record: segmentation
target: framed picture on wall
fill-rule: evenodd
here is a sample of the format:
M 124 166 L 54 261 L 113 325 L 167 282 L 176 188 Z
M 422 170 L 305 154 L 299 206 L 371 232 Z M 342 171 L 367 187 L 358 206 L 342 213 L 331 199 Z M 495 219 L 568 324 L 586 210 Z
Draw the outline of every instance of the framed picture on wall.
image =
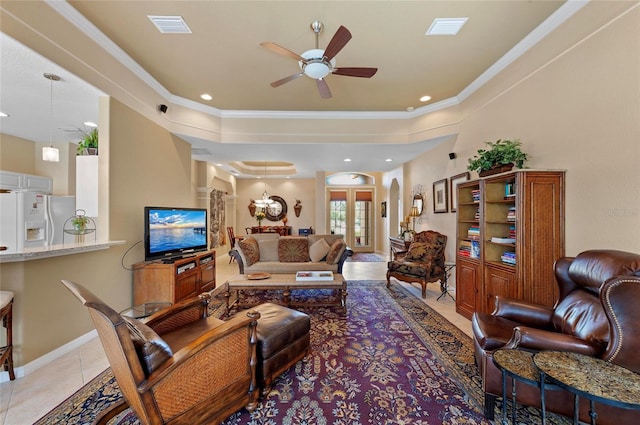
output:
M 381 203 L 381 217 L 383 218 L 387 217 L 387 203 L 386 201 Z
M 433 213 L 448 213 L 448 207 L 447 184 L 448 180 L 446 178 L 441 180 L 440 180 L 433 183 Z
M 457 186 L 458 184 L 469 180 L 470 176 L 470 172 L 466 172 L 453 176 L 449 178 L 450 205 L 450 211 L 453 212 L 457 211 Z

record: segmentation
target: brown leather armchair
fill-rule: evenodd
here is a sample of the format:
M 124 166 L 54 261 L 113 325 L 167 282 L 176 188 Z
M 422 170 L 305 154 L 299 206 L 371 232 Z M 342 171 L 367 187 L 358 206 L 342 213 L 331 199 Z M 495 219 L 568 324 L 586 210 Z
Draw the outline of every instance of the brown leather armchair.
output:
M 98 423 L 104 423 L 129 406 L 143 424 L 188 423 L 218 424 L 243 407 L 251 411 L 256 407 L 259 393 L 256 383 L 256 325 L 260 314 L 254 311 L 237 315 L 225 322 L 207 315 L 210 294 L 206 293 L 180 302 L 151 316 L 145 323 L 120 315 L 82 286 L 63 280 L 63 284 L 88 308 L 109 362 L 125 401 L 113 407 L 99 418 Z
M 556 279 L 559 287 L 559 299 L 553 308 L 497 297 L 495 310 L 490 314 L 475 312 L 472 318 L 472 327 L 476 361 L 482 380 L 485 397 L 484 414 L 489 419 L 493 419 L 496 397 L 502 396 L 501 373 L 494 364 L 492 354 L 495 349 L 522 349 L 530 351 L 555 350 L 576 352 L 601 358 L 621 365 L 635 371 L 640 372 L 640 336 L 637 332 L 640 322 L 640 314 L 637 307 L 640 301 L 640 255 L 612 250 L 593 250 L 584 252 L 573 258 L 560 258 L 554 265 Z M 640 412 L 597 404 L 598 424 L 640 424 Z M 573 416 L 573 396 L 565 390 L 547 390 L 546 403 L 547 411 Z M 540 388 L 524 383 L 518 383 L 517 401 L 524 405 L 540 406 Z M 580 418 L 588 423 L 588 402 L 581 400 Z
M 387 287 L 390 287 L 390 277 L 394 277 L 400 281 L 416 283 L 420 283 L 422 290 L 422 298 L 426 298 L 426 289 L 427 283 L 439 281 L 443 282 L 445 278 L 445 249 L 447 240 L 447 236 L 437 232 L 429 230 L 417 233 L 403 258 L 394 260 L 388 262 L 388 270 L 386 275 Z

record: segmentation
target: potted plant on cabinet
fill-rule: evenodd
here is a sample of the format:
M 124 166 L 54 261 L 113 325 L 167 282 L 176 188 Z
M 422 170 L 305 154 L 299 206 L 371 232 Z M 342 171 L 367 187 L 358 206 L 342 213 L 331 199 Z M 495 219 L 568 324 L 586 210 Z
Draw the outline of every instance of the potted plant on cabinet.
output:
M 77 155 L 98 155 L 98 128 L 93 128 L 89 133 L 85 133 L 84 137 L 79 143 L 77 149 Z
M 495 142 L 486 142 L 488 149 L 479 149 L 474 157 L 469 159 L 468 171 L 478 171 L 481 177 L 511 170 L 514 166 L 522 168 L 529 155 L 521 151 L 522 144 L 518 139 L 508 140 L 504 140 L 500 139 Z

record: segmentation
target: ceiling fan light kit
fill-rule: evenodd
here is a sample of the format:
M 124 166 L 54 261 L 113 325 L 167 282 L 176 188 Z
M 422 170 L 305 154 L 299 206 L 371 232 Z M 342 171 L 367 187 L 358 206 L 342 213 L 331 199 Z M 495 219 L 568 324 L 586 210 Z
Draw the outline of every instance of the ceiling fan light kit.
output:
M 335 67 L 336 62 L 334 58 L 344 47 L 352 37 L 348 29 L 343 26 L 340 26 L 324 50 L 319 49 L 318 42 L 319 33 L 324 29 L 324 24 L 318 20 L 311 23 L 310 27 L 316 36 L 316 48 L 306 51 L 300 55 L 284 47 L 272 42 L 262 42 L 261 46 L 278 54 L 292 58 L 297 60 L 301 71 L 271 83 L 274 88 L 298 78 L 303 75 L 316 80 L 318 89 L 322 98 L 328 98 L 332 97 L 330 89 L 325 80 L 328 75 L 332 74 L 346 76 L 365 78 L 370 78 L 377 72 L 377 68 L 364 68 L 360 67 L 338 68 Z

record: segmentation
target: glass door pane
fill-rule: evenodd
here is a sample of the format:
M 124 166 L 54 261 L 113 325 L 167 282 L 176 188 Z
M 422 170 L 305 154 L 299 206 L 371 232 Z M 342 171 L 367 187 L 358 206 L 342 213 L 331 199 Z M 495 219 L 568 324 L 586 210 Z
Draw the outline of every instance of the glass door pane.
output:
M 353 235 L 354 239 L 353 244 L 353 249 L 360 251 L 369 251 L 373 249 L 372 242 L 373 242 L 372 233 L 373 225 L 372 221 L 373 217 L 372 213 L 373 207 L 371 191 L 356 191 L 355 194 L 354 206 Z
M 329 205 L 330 211 L 329 215 L 330 219 L 329 229 L 331 234 L 347 234 L 347 204 L 346 200 L 332 200 Z

